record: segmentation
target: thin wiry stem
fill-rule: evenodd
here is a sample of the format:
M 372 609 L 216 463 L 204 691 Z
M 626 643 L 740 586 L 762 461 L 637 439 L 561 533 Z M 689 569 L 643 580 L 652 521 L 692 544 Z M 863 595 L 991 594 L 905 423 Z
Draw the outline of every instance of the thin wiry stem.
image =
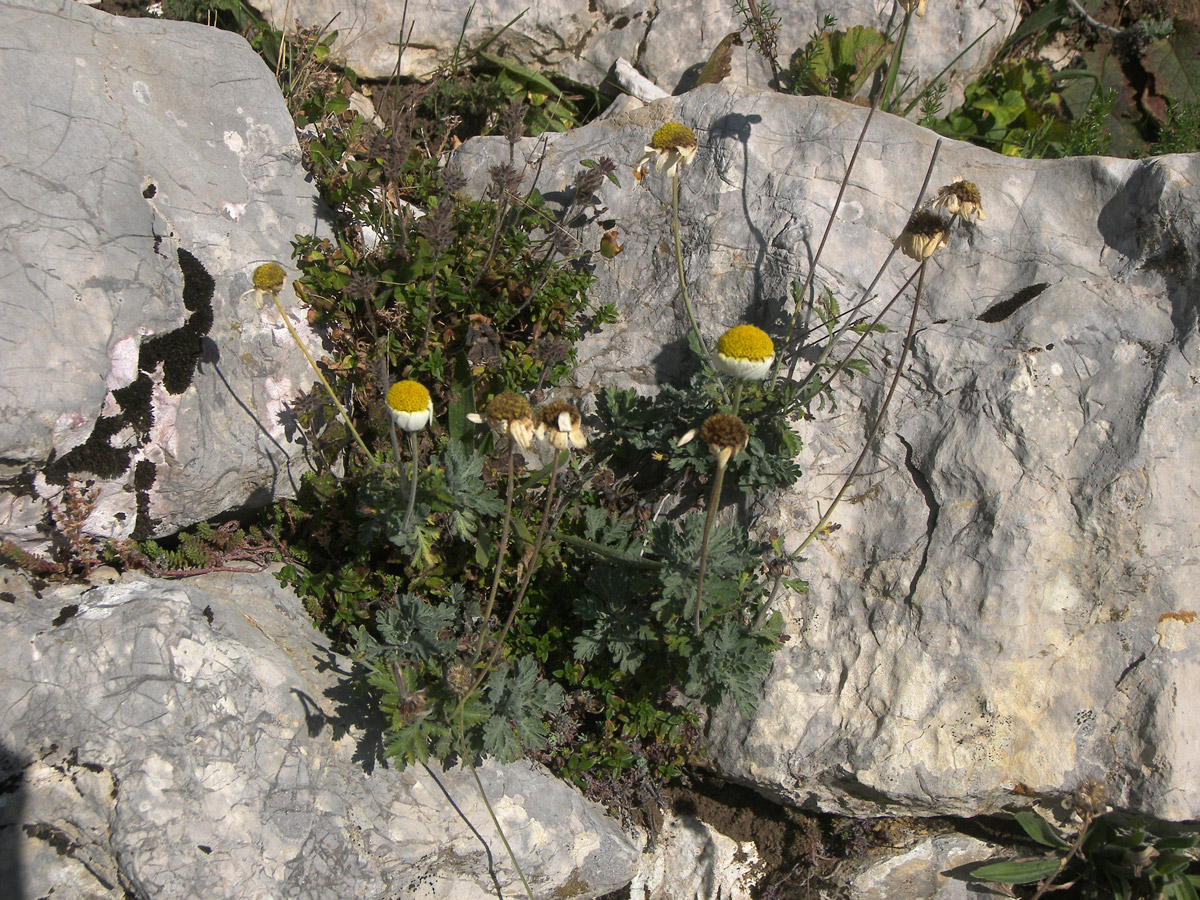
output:
M 876 106 L 872 105 L 865 120 L 840 185 L 838 193 L 828 219 L 826 226 L 802 288 L 795 294 L 796 306 L 780 352 L 777 356 L 767 383 L 774 384 L 777 378 L 783 357 L 789 351 L 801 309 L 800 298 L 806 295 L 814 277 L 816 269 L 839 209 L 860 149 L 875 111 Z
M 801 396 L 808 383 L 819 373 L 820 367 L 825 364 L 833 348 L 851 326 L 854 321 L 847 315 L 838 331 L 831 337 L 818 360 L 795 390 L 795 396 Z M 897 251 L 897 246 L 893 243 L 888 255 L 878 270 L 872 281 L 862 293 L 860 301 L 851 310 L 858 310 L 867 303 L 874 289 Z M 940 152 L 942 142 L 940 138 L 935 144 L 921 188 L 913 205 L 912 213 L 920 208 Z M 792 380 L 799 355 L 795 354 L 792 359 L 788 374 L 788 381 Z
M 338 411 L 347 427 L 364 453 L 369 464 L 375 467 L 376 463 L 367 447 L 346 411 L 338 399 L 329 383 L 303 344 L 287 316 L 280 300 L 278 292 L 271 292 L 275 304 L 293 340 L 304 356 L 324 387 L 328 395 Z
M 493 809 L 477 773 L 475 766 L 468 765 L 477 787 L 480 796 L 483 802 L 519 878 L 529 900 L 534 900 L 531 889 Z
M 494 607 L 510 533 L 514 487 L 514 462 L 515 446 L 510 433 L 508 440 L 508 452 L 506 496 L 505 509 L 499 546 L 499 550 L 487 603 L 482 620 L 480 637 L 472 665 L 482 656 L 487 633 L 487 625 Z
M 916 321 L 922 292 L 927 260 L 922 260 L 918 273 L 917 286 L 908 330 L 896 371 L 879 413 L 864 442 L 863 448 L 837 494 L 827 510 L 806 538 L 791 554 L 793 558 L 798 556 L 804 549 L 824 528 L 846 492 L 866 457 L 881 427 L 902 374 L 915 332 Z
M 710 496 L 703 534 L 697 573 L 697 589 L 694 614 L 694 628 L 697 635 L 701 633 L 702 590 L 706 568 L 709 540 L 719 505 L 724 475 L 728 460 L 723 451 L 717 460 L 717 467 Z
M 704 341 L 694 312 L 689 297 L 685 278 L 681 246 L 679 222 L 679 175 L 677 169 L 672 175 L 672 228 L 679 284 L 686 312 L 698 346 L 708 355 L 709 351 Z

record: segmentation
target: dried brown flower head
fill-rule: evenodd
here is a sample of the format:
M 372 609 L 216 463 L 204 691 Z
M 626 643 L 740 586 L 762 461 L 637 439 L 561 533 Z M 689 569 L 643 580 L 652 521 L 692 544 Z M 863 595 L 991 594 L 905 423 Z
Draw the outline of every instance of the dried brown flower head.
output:
M 945 245 L 950 223 L 942 214 L 928 210 L 920 210 L 911 216 L 896 244 L 904 254 L 917 261 L 928 259 L 936 250 Z
M 718 413 L 711 416 L 705 421 L 700 430 L 700 436 L 717 459 L 718 465 L 722 467 L 747 446 L 749 434 L 745 425 L 739 417 L 724 413 Z
M 581 416 L 576 406 L 564 401 L 554 401 L 543 406 L 539 412 L 538 435 L 543 437 L 557 450 L 565 450 L 570 448 L 583 449 L 586 445 L 586 440 L 581 427 Z

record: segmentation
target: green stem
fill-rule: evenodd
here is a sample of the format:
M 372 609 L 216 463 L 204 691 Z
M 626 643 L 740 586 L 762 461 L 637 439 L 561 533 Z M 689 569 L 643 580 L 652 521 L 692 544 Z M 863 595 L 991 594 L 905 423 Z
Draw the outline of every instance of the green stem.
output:
M 560 454 L 556 452 L 542 517 L 533 547 L 530 564 L 519 585 L 518 592 L 508 616 L 495 640 L 495 646 L 489 658 L 470 689 L 459 703 L 459 708 L 465 705 L 468 699 L 484 682 L 503 649 L 503 643 L 514 622 L 526 594 L 533 575 L 546 531 L 556 484 L 556 477 Z
M 696 600 L 694 614 L 694 628 L 697 635 L 701 633 L 702 590 L 706 567 L 709 542 L 711 532 L 719 505 L 725 470 L 727 464 L 718 459 L 717 469 L 715 474 L 706 517 L 701 547 L 698 567 Z
M 479 660 L 483 653 L 484 644 L 487 636 L 487 627 L 495 602 L 510 533 L 514 484 L 514 460 L 515 446 L 511 437 L 509 437 L 508 452 L 506 502 L 498 553 L 487 603 L 481 622 L 481 632 L 472 665 Z
M 488 799 L 487 795 L 479 778 L 476 769 L 473 765 L 467 764 L 483 802 L 519 878 L 529 900 L 534 900 L 532 892 L 514 853 Z
M 892 57 L 888 65 L 888 71 L 882 91 L 879 106 L 888 112 L 892 112 L 889 102 L 898 72 L 899 63 L 902 57 L 903 49 L 911 18 L 913 14 L 912 10 L 905 11 L 905 17 L 901 27 L 900 35 L 893 51 Z
M 417 432 L 409 432 L 409 442 L 412 459 L 412 471 L 407 506 L 401 529 L 407 534 L 415 505 L 415 497 L 417 492 L 419 461 L 419 452 Z
M 731 405 L 732 415 L 737 416 L 744 383 L 741 379 L 738 379 L 732 396 Z
M 698 346 L 708 355 L 708 349 L 702 338 L 699 326 L 691 304 L 687 289 L 683 264 L 678 213 L 679 209 L 679 178 L 677 170 L 672 176 L 672 227 L 677 268 L 677 272 L 681 293 L 688 318 Z
M 427 319 L 424 334 L 421 345 L 420 354 L 424 354 L 428 347 L 430 338 L 435 309 L 435 301 L 436 281 L 438 273 L 438 260 L 435 254 L 433 269 L 430 280 L 430 291 L 428 305 Z
M 348 414 L 338 399 L 329 383 L 301 341 L 298 335 L 288 318 L 280 300 L 278 292 L 273 292 L 272 296 L 283 321 L 296 345 L 297 345 L 316 374 L 339 413 L 371 465 L 376 465 L 375 461 Z

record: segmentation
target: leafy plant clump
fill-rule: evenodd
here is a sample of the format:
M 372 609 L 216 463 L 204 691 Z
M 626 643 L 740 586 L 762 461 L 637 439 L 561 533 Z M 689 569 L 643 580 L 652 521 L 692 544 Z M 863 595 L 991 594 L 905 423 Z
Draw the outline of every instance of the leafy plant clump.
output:
M 1176 828 L 1169 831 L 1117 813 L 1105 813 L 1103 785 L 1089 778 L 1074 792 L 1071 801 L 1081 823 L 1073 838 L 1033 811 L 1015 813 L 1015 821 L 1032 842 L 1050 851 L 1042 857 L 993 861 L 973 867 L 972 878 L 1001 885 L 1036 885 L 1035 898 L 1070 888 L 1070 897 L 1127 900 L 1154 896 L 1166 900 L 1195 900 L 1200 883 L 1200 868 L 1194 850 L 1200 842 L 1199 833 Z

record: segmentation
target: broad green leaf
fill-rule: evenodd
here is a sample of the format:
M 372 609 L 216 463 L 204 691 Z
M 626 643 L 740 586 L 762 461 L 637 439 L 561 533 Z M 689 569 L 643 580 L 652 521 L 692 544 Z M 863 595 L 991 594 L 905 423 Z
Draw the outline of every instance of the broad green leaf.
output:
M 1194 26 L 1185 22 L 1177 21 L 1174 34 L 1169 37 L 1152 42 L 1143 54 L 1142 61 L 1144 68 L 1154 76 L 1155 92 L 1176 102 L 1200 102 L 1200 34 Z
M 1040 882 L 1058 870 L 1058 861 L 1055 857 L 1029 860 L 1015 860 L 985 864 L 971 870 L 972 877 L 985 881 L 1013 884 L 1022 884 Z
M 1043 845 L 1057 849 L 1069 849 L 1070 845 L 1056 828 L 1032 811 L 1022 811 L 1015 814 L 1016 821 L 1033 840 Z

